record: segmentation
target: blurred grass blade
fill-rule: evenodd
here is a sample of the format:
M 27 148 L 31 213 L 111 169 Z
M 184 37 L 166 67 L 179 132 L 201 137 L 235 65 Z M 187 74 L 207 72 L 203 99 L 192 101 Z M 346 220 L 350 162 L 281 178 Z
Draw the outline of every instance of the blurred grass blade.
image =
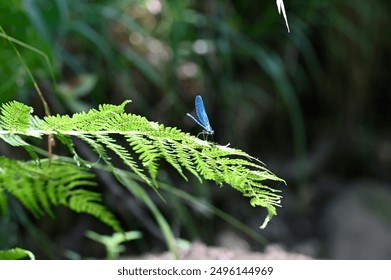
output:
M 143 74 L 153 83 L 160 89 L 164 89 L 164 85 L 163 81 L 159 72 L 157 71 L 148 63 L 142 57 L 132 50 L 128 48 L 126 48 L 122 53 L 127 60 Z
M 245 234 L 252 238 L 259 243 L 264 246 L 270 243 L 264 238 L 256 231 L 249 227 L 245 224 L 223 211 L 205 201 L 200 200 L 200 199 L 189 194 L 179 189 L 171 187 L 170 185 L 159 182 L 160 188 L 175 196 L 188 202 L 192 204 L 200 204 L 219 217 L 235 227 L 240 231 Z
M 174 235 L 169 224 L 164 217 L 150 197 L 144 189 L 134 181 L 128 179 L 127 172 L 117 169 L 113 170 L 113 171 L 119 181 L 132 193 L 138 198 L 148 207 L 152 214 L 155 218 L 159 226 L 166 241 L 167 246 L 176 259 L 178 259 L 178 254 Z
M 24 10 L 27 14 L 32 24 L 36 29 L 44 40 L 48 43 L 51 43 L 52 41 L 49 29 L 47 25 L 48 22 L 44 19 L 41 13 L 40 9 L 36 8 L 35 1 L 26 0 L 24 1 L 23 2 Z
M 113 56 L 112 50 L 107 40 L 97 32 L 88 25 L 83 22 L 79 21 L 75 22 L 72 22 L 69 27 L 74 31 L 78 33 L 92 42 L 100 51 L 104 56 L 107 61 L 112 62 Z
M 7 35 L 7 34 L 1 25 L 0 26 L 0 37 L 1 37 L 9 41 L 11 44 L 15 44 L 20 46 L 33 52 L 43 57 L 47 66 L 52 80 L 55 86 L 55 76 L 53 68 L 51 63 L 50 62 L 48 55 L 40 50 L 30 45 L 16 39 L 12 37 Z

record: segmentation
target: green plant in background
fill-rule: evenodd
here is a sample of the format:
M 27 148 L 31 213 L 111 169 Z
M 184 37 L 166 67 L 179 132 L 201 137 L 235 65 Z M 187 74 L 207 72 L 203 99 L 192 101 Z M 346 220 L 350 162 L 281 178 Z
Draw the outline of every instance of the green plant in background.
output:
M 106 252 L 106 259 L 118 259 L 121 252 L 124 252 L 125 248 L 121 243 L 138 239 L 139 239 L 143 236 L 140 232 L 134 231 L 122 233 L 114 233 L 113 235 L 109 236 L 102 235 L 92 231 L 87 231 L 86 234 L 87 237 L 105 246 Z
M 238 13 L 228 13 L 220 15 L 221 8 L 227 5 L 230 11 L 234 11 L 231 3 L 221 3 L 217 1 L 209 6 L 211 18 L 199 11 L 203 7 L 191 1 L 168 1 L 164 7 L 156 8 L 159 1 L 134 0 L 130 1 L 89 1 L 67 0 L 59 1 L 41 0 L 31 1 L 8 1 L 1 4 L 0 23 L 7 33 L 21 41 L 32 44 L 46 53 L 54 63 L 53 71 L 59 79 L 59 87 L 53 90 L 58 94 L 50 96 L 51 102 L 60 108 L 64 107 L 73 112 L 90 109 L 92 105 L 84 100 L 87 93 L 96 106 L 114 95 L 120 101 L 134 96 L 138 97 L 141 109 L 148 109 L 151 105 L 144 90 L 139 87 L 139 78 L 158 90 L 157 94 L 176 99 L 176 86 L 179 81 L 177 74 L 189 63 L 203 68 L 205 73 L 197 72 L 196 79 L 206 87 L 213 86 L 208 79 L 210 71 L 213 78 L 218 74 L 223 82 L 228 82 L 227 86 L 229 90 L 232 78 L 230 71 L 225 74 L 220 72 L 224 66 L 231 69 L 242 51 L 236 52 L 235 41 L 231 34 L 241 32 L 240 25 L 232 24 L 242 16 Z M 0 56 L 4 57 L 4 67 L 0 71 L 4 71 L 1 76 L 10 77 L 0 87 L 2 101 L 8 101 L 17 95 L 18 100 L 26 100 L 30 93 L 24 89 L 31 84 L 19 65 L 12 63 L 13 50 L 5 48 L 0 50 Z M 23 56 L 33 72 L 46 87 L 50 75 L 36 55 L 24 51 Z M 216 69 L 206 69 L 203 60 L 209 57 L 217 62 Z M 277 4 L 278 10 L 286 16 L 283 1 L 279 0 Z M 234 79 L 235 89 L 247 85 Z M 9 87 L 16 82 L 24 87 L 19 88 Z M 175 111 L 182 105 L 176 100 Z M 270 6 L 274 9 L 266 12 L 276 13 L 276 6 Z M 257 28 L 262 24 L 264 16 L 261 16 Z M 251 50 L 244 53 L 251 58 Z M 87 76 L 89 88 L 84 83 Z M 106 95 L 109 88 L 110 96 Z M 85 88 L 81 93 L 80 87 Z M 220 60 L 224 63 L 220 67 Z
M 35 260 L 35 257 L 33 253 L 27 250 L 26 250 L 19 248 L 14 248 L 14 249 L 3 251 L 5 250 L 0 250 L 0 260 L 14 260 L 25 259 L 27 258 L 31 260 Z

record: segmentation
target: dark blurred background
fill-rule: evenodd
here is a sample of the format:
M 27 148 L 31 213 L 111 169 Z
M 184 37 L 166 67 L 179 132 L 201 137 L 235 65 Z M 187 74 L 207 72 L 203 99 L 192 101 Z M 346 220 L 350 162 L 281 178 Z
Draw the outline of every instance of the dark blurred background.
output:
M 335 259 L 391 259 L 391 132 L 389 128 L 391 116 L 391 91 L 389 87 L 391 56 L 391 33 L 387 30 L 390 25 L 391 4 L 389 0 L 360 1 L 356 0 L 304 1 L 284 0 L 291 32 L 287 32 L 283 17 L 278 14 L 275 1 L 113 0 L 88 1 L 74 0 L 13 0 L 0 2 L 0 25 L 8 35 L 44 52 L 51 61 L 52 67 L 48 67 L 43 57 L 25 48 L 18 49 L 42 90 L 53 114 L 69 114 L 97 107 L 101 103 L 119 104 L 128 99 L 133 100 L 126 111 L 146 116 L 150 120 L 197 134 L 200 130 L 185 114 L 194 110 L 194 96 L 202 94 L 217 143 L 241 149 L 265 162 L 268 168 L 287 182 L 287 186 L 277 184 L 272 186 L 283 190 L 282 208 L 264 231 L 259 229 L 265 215 L 263 210 L 252 208 L 247 199 L 228 187 L 220 188 L 212 183 L 200 184 L 195 178 L 186 183 L 170 168 L 163 164 L 160 173 L 160 180 L 217 207 L 252 228 L 252 234 L 245 234 L 233 224 L 220 218 L 194 201 L 179 199 L 163 189 L 161 193 L 167 202 L 161 201 L 152 190 L 148 190 L 177 237 L 190 241 L 199 240 L 209 245 L 229 246 L 241 242 L 254 251 L 261 251 L 265 244 L 261 238 L 281 245 L 288 250 L 318 258 Z M 36 221 L 15 204 L 15 221 L 0 225 L 0 247 L 18 246 L 30 249 L 43 258 L 65 258 L 65 250 L 76 252 L 83 257 L 104 257 L 103 248 L 86 239 L 84 233 L 88 228 L 103 233 L 110 233 L 103 225 L 91 218 L 74 214 L 59 208 L 56 221 L 46 218 Z M 133 255 L 164 250 L 166 246 L 156 223 L 146 207 L 128 193 L 108 174 L 98 173 L 97 178 L 107 206 L 119 217 L 126 230 L 141 230 L 144 238 L 128 244 L 126 254 Z M 8 41 L 0 38 L 0 103 L 15 99 L 34 107 L 37 115 L 44 116 L 42 105 L 24 68 Z M 2 143 L 0 153 L 7 156 L 9 147 Z M 66 155 L 66 150 L 57 144 L 55 152 Z M 92 156 L 82 148 L 85 158 Z

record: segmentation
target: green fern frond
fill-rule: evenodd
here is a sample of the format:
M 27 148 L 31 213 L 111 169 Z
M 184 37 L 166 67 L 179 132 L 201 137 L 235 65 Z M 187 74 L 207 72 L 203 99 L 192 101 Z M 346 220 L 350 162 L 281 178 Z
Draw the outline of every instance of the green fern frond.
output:
M 15 101 L 12 101 L 3 105 L 1 111 L 0 121 L 0 125 L 4 130 L 8 130 L 11 132 L 25 132 L 30 126 L 30 113 L 32 113 L 32 107 L 23 104 Z
M 126 101 L 118 106 L 105 104 L 88 112 L 77 113 L 71 116 L 51 116 L 41 119 L 31 115 L 31 108 L 22 104 L 14 102 L 3 105 L 0 112 L 0 118 L 3 131 L 0 131 L 0 135 L 30 135 L 36 137 L 52 134 L 65 144 L 73 154 L 78 163 L 82 163 L 73 146 L 71 136 L 76 137 L 88 144 L 110 168 L 114 168 L 108 155 L 114 154 L 133 172 L 149 185 L 157 187 L 156 181 L 158 173 L 160 159 L 168 162 L 187 181 L 186 171 L 194 175 L 200 180 L 205 179 L 214 181 L 219 185 L 227 184 L 234 188 L 250 199 L 250 205 L 265 207 L 268 212 L 267 221 L 276 214 L 276 207 L 280 206 L 281 198 L 280 191 L 267 186 L 264 182 L 273 181 L 285 182 L 266 169 L 263 163 L 240 150 L 207 142 L 175 128 L 165 127 L 155 122 L 150 122 L 146 118 L 124 112 L 124 107 L 130 101 Z M 17 130 L 8 130 L 11 119 L 14 113 L 19 113 L 18 118 L 24 122 L 30 121 L 29 125 L 24 124 L 17 126 Z M 124 139 L 128 144 L 123 144 Z
M 53 217 L 54 215 L 52 207 L 62 205 L 78 213 L 85 213 L 95 217 L 114 229 L 116 231 L 122 231 L 119 222 L 115 219 L 114 215 L 105 208 L 101 203 L 101 198 L 100 194 L 85 189 L 86 186 L 93 186 L 96 184 L 90 179 L 94 176 L 84 169 L 72 164 L 52 160 L 49 165 L 49 161 L 41 161 L 40 166 L 32 161 L 25 162 L 9 159 L 4 157 L 0 157 L 0 209 L 4 212 L 7 208 L 7 201 L 6 194 L 7 192 L 18 200 L 36 217 L 40 217 L 47 214 Z

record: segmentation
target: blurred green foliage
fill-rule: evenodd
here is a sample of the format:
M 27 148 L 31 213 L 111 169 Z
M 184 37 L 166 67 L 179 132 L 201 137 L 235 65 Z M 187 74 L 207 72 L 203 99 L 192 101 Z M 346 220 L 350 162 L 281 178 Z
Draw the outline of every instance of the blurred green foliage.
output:
M 194 95 L 203 95 L 218 143 L 230 143 L 258 156 L 283 177 L 298 196 L 298 206 L 310 205 L 312 197 L 311 180 L 319 174 L 338 174 L 349 179 L 357 174 L 390 179 L 391 158 L 384 153 L 387 149 L 391 98 L 388 84 L 391 37 L 387 29 L 390 23 L 391 2 L 387 0 L 364 1 L 354 0 L 314 0 L 305 2 L 297 0 L 284 1 L 292 33 L 287 33 L 284 21 L 277 11 L 274 1 L 268 1 L 120 0 L 79 1 L 75 0 L 14 0 L 0 2 L 0 24 L 8 35 L 45 52 L 51 60 L 57 83 L 53 85 L 50 79 L 50 72 L 42 57 L 24 48 L 18 48 L 43 90 L 53 113 L 73 112 L 95 107 L 101 103 L 119 104 L 126 99 L 134 100 L 131 111 L 169 125 L 191 131 L 193 123 L 184 116 L 193 108 Z M 37 108 L 40 104 L 32 85 L 9 43 L 0 37 L 0 102 L 16 99 Z M 201 225 L 208 214 L 192 206 L 181 210 L 183 218 L 179 218 L 169 212 L 180 235 L 183 228 L 193 232 L 184 235 L 208 237 L 215 229 L 213 223 Z M 204 186 L 195 190 L 195 196 L 211 202 L 212 192 Z M 218 203 L 229 207 L 218 199 Z

